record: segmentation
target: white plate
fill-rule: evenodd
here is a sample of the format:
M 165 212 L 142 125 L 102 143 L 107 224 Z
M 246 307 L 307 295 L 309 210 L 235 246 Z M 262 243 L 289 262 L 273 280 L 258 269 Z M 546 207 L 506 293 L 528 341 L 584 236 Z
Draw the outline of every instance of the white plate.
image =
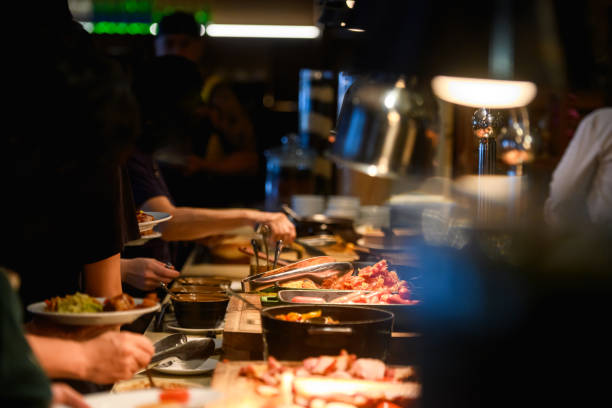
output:
M 149 390 L 128 391 L 120 393 L 97 393 L 86 395 L 84 398 L 91 408 L 136 408 L 141 405 L 149 403 L 150 404 L 159 402 L 159 396 L 162 391 L 157 389 L 147 389 Z M 192 388 L 188 390 L 190 395 L 189 402 L 184 406 L 189 407 L 202 406 L 220 398 L 222 394 L 212 389 L 202 389 Z
M 46 311 L 46 303 L 44 301 L 31 304 L 26 309 L 35 315 L 40 316 L 58 323 L 70 325 L 109 325 L 126 324 L 131 323 L 141 316 L 153 312 L 160 310 L 159 302 L 154 306 L 123 311 L 115 311 L 92 313 L 62 313 Z M 141 304 L 143 299 L 137 298 L 133 298 L 136 304 Z M 104 303 L 105 298 L 95 298 Z
M 155 219 L 151 221 L 144 222 L 138 223 L 140 232 L 148 230 L 161 223 L 169 220 L 173 217 L 170 214 L 161 212 L 151 212 L 145 211 L 146 214 L 152 215 Z
M 224 323 L 214 328 L 184 328 L 180 326 L 175 322 L 171 322 L 166 325 L 167 329 L 188 334 L 203 334 L 211 332 L 216 333 L 222 333 L 224 328 Z
M 164 361 L 157 366 L 153 367 L 152 370 L 165 374 L 184 375 L 194 375 L 206 373 L 214 370 L 219 361 L 217 358 L 212 357 L 205 360 L 199 359 L 183 361 L 175 356 Z
M 162 235 L 160 232 L 154 231 L 153 234 L 145 235 L 141 236 L 139 239 L 127 242 L 125 245 L 128 246 L 137 246 L 144 245 L 148 240 L 161 237 Z

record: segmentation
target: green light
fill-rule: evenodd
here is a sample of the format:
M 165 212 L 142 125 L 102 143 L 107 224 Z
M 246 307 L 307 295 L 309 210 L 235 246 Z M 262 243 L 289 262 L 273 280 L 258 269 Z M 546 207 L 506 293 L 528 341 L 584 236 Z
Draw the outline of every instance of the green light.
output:
M 109 23 L 105 22 L 99 22 L 94 24 L 94 28 L 93 32 L 96 34 L 108 34 L 109 32 Z
M 122 35 L 126 34 L 133 35 L 145 35 L 150 34 L 149 31 L 150 24 L 146 23 L 140 23 L 112 22 L 103 21 L 94 23 L 93 34 L 115 34 Z
M 127 33 L 131 35 L 141 34 L 139 33 L 141 33 L 139 25 L 136 23 L 131 23 L 127 25 Z
M 194 18 L 195 18 L 197 22 L 204 25 L 209 22 L 209 14 L 207 11 L 203 10 L 199 10 L 194 14 Z
M 127 24 L 122 22 L 120 23 L 116 23 L 115 26 L 115 32 L 118 34 L 126 34 L 127 32 Z

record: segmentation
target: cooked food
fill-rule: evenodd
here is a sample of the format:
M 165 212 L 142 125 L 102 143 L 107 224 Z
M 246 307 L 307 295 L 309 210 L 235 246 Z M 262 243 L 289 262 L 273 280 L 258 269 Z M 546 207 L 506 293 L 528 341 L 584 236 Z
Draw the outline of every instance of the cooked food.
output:
M 331 301 L 330 303 L 355 304 L 361 303 L 372 304 L 400 304 L 411 305 L 418 304 L 419 300 L 410 300 L 411 291 L 408 288 L 401 286 L 398 293 L 394 293 L 388 288 L 371 292 L 359 291 L 346 295 L 342 296 Z
M 135 381 L 130 381 L 122 383 L 117 384 L 114 389 L 115 392 L 119 392 L 132 391 L 146 389 L 150 389 L 151 387 L 150 382 L 146 379 Z M 187 388 L 194 387 L 199 387 L 199 385 L 191 383 L 181 382 L 169 380 L 156 379 L 155 383 L 157 388 L 164 390 L 183 390 Z
M 151 292 L 146 295 L 145 296 L 140 304 L 141 305 L 136 305 L 136 308 L 145 308 L 155 306 L 158 302 L 159 304 L 159 299 L 156 293 L 155 292 Z
M 256 390 L 261 396 L 269 397 L 290 392 L 289 396 L 297 405 L 308 406 L 316 399 L 322 400 L 327 403 L 340 402 L 357 406 L 375 407 L 385 403 L 409 407 L 420 395 L 420 386 L 415 380 L 415 372 L 412 367 L 390 367 L 380 360 L 368 358 L 359 358 L 342 350 L 338 356 L 324 356 L 306 358 L 300 365 L 284 365 L 272 357 L 268 358 L 267 364 L 250 364 L 241 368 L 240 375 L 256 380 L 258 384 Z
M 308 322 L 311 320 L 316 318 L 318 322 L 329 324 L 338 324 L 340 322 L 328 316 L 321 317 L 323 311 L 319 310 L 305 313 L 290 312 L 286 314 L 281 314 L 273 316 L 277 319 L 287 321 L 302 322 Z
M 123 293 L 111 298 L 106 299 L 104 305 L 104 311 L 121 311 L 134 309 L 135 307 L 134 299 L 128 294 Z
M 402 288 L 408 290 L 407 282 L 400 279 L 395 271 L 389 271 L 387 261 L 383 259 L 374 265 L 363 268 L 359 270 L 357 275 L 345 275 L 339 279 L 335 277 L 328 280 L 324 281 L 321 287 L 325 289 L 350 290 L 363 290 L 374 291 L 386 289 L 399 293 Z
M 136 215 L 138 223 L 141 223 L 153 221 L 155 219 L 153 215 L 148 214 L 141 210 L 137 210 Z
M 45 301 L 46 305 L 46 310 L 49 311 L 63 313 L 95 313 L 100 312 L 104 309 L 102 303 L 86 294 L 78 292 L 72 295 L 67 295 L 64 297 L 54 297 Z
M 324 407 L 351 407 L 402 408 L 415 407 L 420 394 L 420 384 L 416 382 L 392 383 L 378 381 L 355 379 L 311 377 L 300 377 L 293 380 L 295 400 L 303 406 L 313 406 L 313 402 L 318 400 L 327 403 Z
M 374 291 L 387 290 L 393 293 L 397 294 L 403 291 L 409 291 L 408 285 L 406 281 L 400 280 L 396 272 L 388 270 L 388 264 L 386 260 L 382 260 L 372 266 L 368 266 L 359 270 L 357 275 L 352 275 L 346 274 L 341 277 L 335 276 L 329 278 L 323 281 L 320 285 L 309 279 L 298 279 L 285 282 L 280 284 L 281 287 L 291 289 L 325 289 L 348 290 Z M 397 297 L 395 303 L 402 303 Z M 401 296 L 404 300 L 408 298 Z
M 158 301 L 157 295 L 154 292 L 147 295 L 140 304 L 136 304 L 134 300 L 130 295 L 123 293 L 114 297 L 106 299 L 103 303 L 92 297 L 86 294 L 76 292 L 75 294 L 62 297 L 56 297 L 46 300 L 46 311 L 62 313 L 96 313 L 104 311 L 119 311 L 150 307 L 156 305 Z
M 299 280 L 289 281 L 285 283 L 280 284 L 281 287 L 295 289 L 317 289 L 320 287 L 319 286 L 309 279 L 301 279 Z
M 325 299 L 321 297 L 309 296 L 294 296 L 291 300 L 291 302 L 296 303 L 326 303 Z
M 164 389 L 160 394 L 159 398 L 161 402 L 177 402 L 184 403 L 188 401 L 190 396 L 188 388 L 174 388 L 170 389 Z
M 123 293 L 114 297 L 106 299 L 104 303 L 104 311 L 122 311 L 135 309 L 140 308 L 144 308 L 154 306 L 158 301 L 157 295 L 154 292 L 147 294 L 147 295 L 140 304 L 136 304 L 133 298 L 129 294 Z
M 149 214 L 148 214 L 141 210 L 138 210 L 136 213 L 137 220 L 139 224 L 141 223 L 153 221 L 155 220 L 155 217 Z M 154 234 L 153 226 L 150 226 L 152 227 L 140 231 L 140 235 L 143 236 L 150 235 Z

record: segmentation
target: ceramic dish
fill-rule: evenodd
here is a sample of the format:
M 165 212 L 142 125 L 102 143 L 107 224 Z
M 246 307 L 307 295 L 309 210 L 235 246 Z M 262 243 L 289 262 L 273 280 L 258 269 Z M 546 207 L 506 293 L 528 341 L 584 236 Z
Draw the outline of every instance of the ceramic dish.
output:
M 27 307 L 28 311 L 35 315 L 52 321 L 57 323 L 69 325 L 81 325 L 85 326 L 92 325 L 112 325 L 133 323 L 138 318 L 143 315 L 157 311 L 160 309 L 159 303 L 153 306 L 122 311 L 105 311 L 94 313 L 65 313 L 46 311 L 46 303 L 44 301 L 31 304 Z M 142 303 L 143 299 L 139 298 L 134 298 L 135 305 Z M 96 298 L 99 302 L 104 303 L 105 298 Z
M 159 403 L 161 390 L 157 389 L 151 389 L 147 390 L 142 390 L 126 392 L 117 394 L 109 393 L 95 393 L 87 395 L 84 398 L 87 404 L 92 408 L 115 408 L 119 407 L 126 408 L 136 408 L 151 404 Z M 210 389 L 189 389 L 189 402 L 184 406 L 203 406 L 220 398 L 222 394 L 217 391 Z M 61 408 L 68 407 L 62 404 L 60 405 L 54 405 L 54 407 Z
M 145 222 L 138 223 L 140 232 L 146 231 L 151 229 L 155 226 L 163 222 L 170 220 L 173 217 L 170 214 L 161 212 L 144 212 L 154 217 L 154 220 Z
M 159 232 L 156 231 L 151 234 L 147 235 L 142 235 L 139 239 L 127 242 L 125 245 L 128 246 L 138 246 L 143 245 L 150 240 L 153 239 L 161 237 L 163 235 Z

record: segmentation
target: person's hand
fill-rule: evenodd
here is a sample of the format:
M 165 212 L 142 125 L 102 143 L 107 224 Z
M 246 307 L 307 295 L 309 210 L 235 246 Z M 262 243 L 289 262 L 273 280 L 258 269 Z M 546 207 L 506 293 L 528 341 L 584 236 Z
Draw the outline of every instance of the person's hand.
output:
M 134 287 L 146 291 L 150 291 L 159 287 L 161 282 L 167 284 L 181 274 L 172 267 L 168 267 L 163 263 L 152 258 L 135 258 L 131 259 L 121 259 L 121 269 L 122 281 L 129 284 Z
M 83 351 L 84 363 L 82 379 L 100 384 L 114 383 L 119 380 L 129 379 L 138 371 L 146 367 L 154 353 L 154 348 L 150 340 L 142 335 L 124 331 L 122 332 L 108 332 L 93 339 L 81 343 Z
M 54 383 L 51 385 L 52 397 L 52 405 L 57 404 L 62 404 L 69 407 L 76 408 L 90 408 L 90 405 L 88 405 L 81 394 L 68 385 L 64 383 Z
M 261 212 L 258 221 L 261 224 L 267 224 L 271 229 L 270 239 L 273 243 L 280 239 L 283 240 L 284 245 L 291 243 L 295 239 L 296 235 L 295 227 L 291 221 L 287 217 L 284 213 L 276 212 Z

